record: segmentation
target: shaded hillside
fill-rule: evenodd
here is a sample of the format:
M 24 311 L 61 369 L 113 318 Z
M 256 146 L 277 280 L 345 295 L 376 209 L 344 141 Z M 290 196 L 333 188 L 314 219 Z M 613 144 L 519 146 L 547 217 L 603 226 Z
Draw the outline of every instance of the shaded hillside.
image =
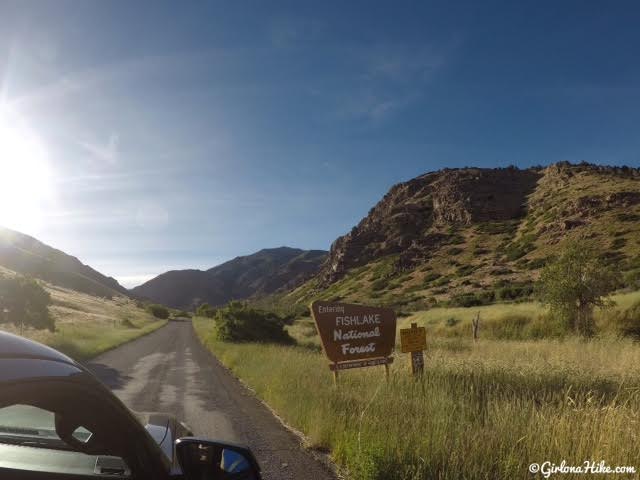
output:
M 640 170 L 630 168 L 560 163 L 544 168 L 525 169 L 448 169 L 426 174 L 393 187 L 351 232 L 335 241 L 318 275 L 304 285 L 277 300 L 284 304 L 305 304 L 313 298 L 341 299 L 420 308 L 442 302 L 464 305 L 513 300 L 528 296 L 541 267 L 555 254 L 566 238 L 579 237 L 596 243 L 605 258 L 619 268 L 627 285 L 636 288 L 640 280 Z
M 169 271 L 131 290 L 134 294 L 175 308 L 190 309 L 202 304 L 221 305 L 233 299 L 244 299 L 274 293 L 281 290 L 289 290 L 296 287 L 316 274 L 326 255 L 326 251 L 312 250 L 308 251 L 285 247 L 271 249 L 265 249 L 251 255 L 239 257 L 205 271 L 191 270 Z
M 76 258 L 49 246 L 29 236 L 15 231 L 0 227 L 0 265 L 12 271 L 42 279 L 52 284 L 96 296 L 111 297 L 117 294 L 128 295 L 128 291 L 113 278 L 105 276 L 88 266 L 83 264 Z

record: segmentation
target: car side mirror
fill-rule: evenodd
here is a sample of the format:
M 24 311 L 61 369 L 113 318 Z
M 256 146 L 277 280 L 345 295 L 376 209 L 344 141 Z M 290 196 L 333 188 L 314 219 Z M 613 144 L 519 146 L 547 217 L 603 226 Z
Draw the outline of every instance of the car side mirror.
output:
M 239 445 L 217 441 L 190 437 L 179 438 L 175 443 L 177 457 L 185 480 L 217 480 L 221 479 L 230 480 L 261 480 L 260 469 L 258 464 L 250 449 Z

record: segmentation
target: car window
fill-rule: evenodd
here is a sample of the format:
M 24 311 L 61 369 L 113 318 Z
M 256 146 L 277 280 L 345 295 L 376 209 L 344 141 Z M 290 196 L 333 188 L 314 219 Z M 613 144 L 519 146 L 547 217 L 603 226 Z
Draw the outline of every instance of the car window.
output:
M 55 413 L 35 406 L 18 404 L 0 408 L 0 467 L 34 471 L 57 473 L 67 471 L 70 465 L 74 465 L 76 473 L 101 475 L 106 474 L 113 474 L 121 476 L 129 476 L 129 469 L 123 459 L 109 455 L 89 455 L 81 452 L 61 439 L 56 430 Z M 82 425 L 73 431 L 72 437 L 82 444 L 86 444 L 94 434 Z M 15 450 L 15 446 L 28 447 Z

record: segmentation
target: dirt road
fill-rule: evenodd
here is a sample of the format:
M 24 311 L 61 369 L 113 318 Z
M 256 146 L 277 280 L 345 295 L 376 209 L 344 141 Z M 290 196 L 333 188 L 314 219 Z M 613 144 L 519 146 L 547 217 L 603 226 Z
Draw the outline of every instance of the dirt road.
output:
M 328 468 L 301 447 L 298 438 L 281 425 L 278 419 L 220 364 L 199 342 L 190 322 L 170 322 L 166 326 L 146 336 L 97 357 L 87 366 L 133 410 L 170 412 L 190 425 L 196 435 L 242 443 L 252 448 L 263 470 L 264 478 L 268 480 L 304 479 L 335 480 L 335 476 Z

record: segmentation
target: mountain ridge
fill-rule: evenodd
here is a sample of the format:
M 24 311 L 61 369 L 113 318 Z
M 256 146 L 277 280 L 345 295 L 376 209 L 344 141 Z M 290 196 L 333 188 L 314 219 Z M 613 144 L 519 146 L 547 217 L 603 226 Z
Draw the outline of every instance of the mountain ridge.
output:
M 623 166 L 606 166 L 582 163 L 559 162 L 546 167 L 468 168 L 438 170 L 394 185 L 356 226 L 333 242 L 326 260 L 315 277 L 281 298 L 279 302 L 305 305 L 313 299 L 329 299 L 390 305 L 402 308 L 425 308 L 443 302 L 460 306 L 525 298 L 532 293 L 532 285 L 544 264 L 560 251 L 564 241 L 571 238 L 580 238 L 597 244 L 605 259 L 616 266 L 623 275 L 623 286 L 640 287 L 640 169 Z
M 233 299 L 243 299 L 263 295 L 272 294 L 283 289 L 293 289 L 316 273 L 327 252 L 320 250 L 305 250 L 288 247 L 262 249 L 250 255 L 238 256 L 233 259 L 206 270 L 190 269 L 168 271 L 130 290 L 134 294 L 175 308 L 192 309 L 203 303 L 207 303 L 215 306 L 224 304 Z
M 33 237 L 4 227 L 0 227 L 0 265 L 14 272 L 35 277 L 56 285 L 96 296 L 111 297 L 115 295 L 122 295 L 129 296 L 129 292 L 113 278 L 106 276 L 89 266 L 82 263 L 79 259 L 56 248 L 50 246 Z

